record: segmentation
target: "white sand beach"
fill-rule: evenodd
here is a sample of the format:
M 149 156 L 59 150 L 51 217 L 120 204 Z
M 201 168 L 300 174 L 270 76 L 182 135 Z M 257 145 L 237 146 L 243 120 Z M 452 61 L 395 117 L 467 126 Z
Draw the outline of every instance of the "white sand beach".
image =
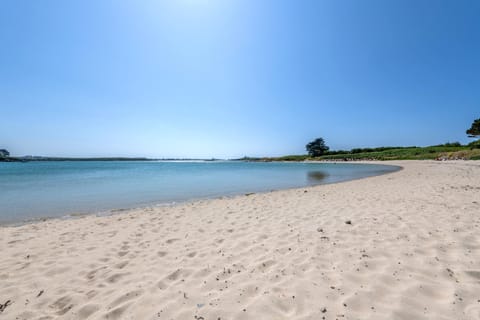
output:
M 19 226 L 0 226 L 0 319 L 187 319 L 191 320 L 272 319 L 480 319 L 480 162 L 395 161 L 390 164 L 403 166 L 403 170 L 390 174 L 342 183 L 229 198 L 198 201 L 174 206 L 136 209 L 105 217 L 88 216 L 69 220 L 51 220 Z

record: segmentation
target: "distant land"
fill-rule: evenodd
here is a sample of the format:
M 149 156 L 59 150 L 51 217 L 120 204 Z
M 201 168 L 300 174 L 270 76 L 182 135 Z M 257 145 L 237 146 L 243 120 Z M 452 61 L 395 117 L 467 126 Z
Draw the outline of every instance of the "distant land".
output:
M 145 161 L 150 159 L 137 157 L 133 158 L 119 157 L 111 157 L 89 158 L 81 158 L 59 157 L 55 157 L 33 156 L 23 156 L 19 157 L 8 157 L 0 158 L 0 161 L 7 162 L 19 162 L 42 161 Z
M 317 157 L 313 157 L 306 154 L 300 155 L 289 155 L 277 157 L 252 157 L 246 156 L 241 158 L 231 159 L 227 159 L 230 161 L 249 161 L 262 162 L 285 161 L 350 161 L 373 160 L 381 161 L 396 160 L 480 160 L 480 139 L 466 145 L 456 142 L 424 147 L 411 146 L 405 147 L 395 146 L 387 147 L 365 148 L 356 148 L 349 150 L 326 151 L 322 156 Z M 208 158 L 210 159 L 190 158 L 157 158 L 135 157 L 82 157 L 78 158 L 70 157 L 21 156 L 21 157 L 0 156 L 0 162 L 19 162 L 42 161 L 225 161 L 224 159 Z
M 21 162 L 44 161 L 221 161 L 221 159 L 209 158 L 211 159 L 204 159 L 182 158 L 159 158 L 133 157 L 59 157 L 37 156 L 27 156 L 13 157 L 7 156 L 9 157 L 0 157 L 0 162 Z

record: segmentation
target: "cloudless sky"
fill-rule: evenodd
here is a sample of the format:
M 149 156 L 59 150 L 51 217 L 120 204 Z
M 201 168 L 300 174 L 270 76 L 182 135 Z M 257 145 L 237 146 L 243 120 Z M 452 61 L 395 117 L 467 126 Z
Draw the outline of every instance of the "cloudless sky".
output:
M 305 153 L 305 143 L 322 136 L 332 149 L 401 145 L 430 145 L 452 141 L 469 142 L 465 131 L 480 114 L 480 1 L 404 0 L 339 0 L 324 1 L 236 0 L 105 1 L 1 0 L 0 8 L 0 148 L 7 148 L 14 155 L 85 156 L 207 157 L 270 156 Z

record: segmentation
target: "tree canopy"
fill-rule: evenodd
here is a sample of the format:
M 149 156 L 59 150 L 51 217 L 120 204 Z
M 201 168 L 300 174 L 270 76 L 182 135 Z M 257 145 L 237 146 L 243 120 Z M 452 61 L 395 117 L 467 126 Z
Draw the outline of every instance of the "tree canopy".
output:
M 325 142 L 323 138 L 318 138 L 313 141 L 309 143 L 306 145 L 306 149 L 309 155 L 313 157 L 317 157 L 323 155 L 327 150 L 328 152 L 329 148 L 325 143 Z
M 480 136 L 480 119 L 475 119 L 472 124 L 470 129 L 467 130 L 466 133 L 469 137 L 474 138 L 478 136 Z
M 4 158 L 9 157 L 10 153 L 5 149 L 0 149 L 0 158 Z

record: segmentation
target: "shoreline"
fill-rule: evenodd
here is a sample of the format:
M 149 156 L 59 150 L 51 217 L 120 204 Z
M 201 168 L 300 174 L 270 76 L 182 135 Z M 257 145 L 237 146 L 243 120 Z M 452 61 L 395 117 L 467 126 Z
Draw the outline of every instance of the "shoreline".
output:
M 248 196 L 255 194 L 267 194 L 273 192 L 317 187 L 317 186 L 341 183 L 358 180 L 371 178 L 379 176 L 386 175 L 403 170 L 402 166 L 387 164 L 383 161 L 364 161 L 348 162 L 337 161 L 342 164 L 362 164 L 381 165 L 395 167 L 396 169 L 389 172 L 380 173 L 372 176 L 353 178 L 348 180 L 325 183 L 321 183 L 314 185 L 308 185 L 301 187 L 297 187 L 281 189 L 274 189 L 267 191 L 252 192 L 227 195 L 220 195 L 209 197 L 199 198 L 195 198 L 177 201 L 163 202 L 157 202 L 147 203 L 130 207 L 124 207 L 84 212 L 79 212 L 67 213 L 61 216 L 39 217 L 17 221 L 6 222 L 0 221 L 0 228 L 5 227 L 16 227 L 28 224 L 33 224 L 53 220 L 71 220 L 80 219 L 89 216 L 101 217 L 117 215 L 130 211 L 145 210 L 151 210 L 160 207 L 172 207 L 184 204 L 193 203 L 200 201 L 216 200 L 225 199 Z M 327 163 L 331 164 L 336 162 L 328 161 L 289 161 L 288 163 Z
M 364 179 L 220 199 L 201 200 L 162 208 L 136 209 L 105 217 L 86 216 L 81 219 L 53 220 L 14 227 L 0 227 L 0 281 L 0 304 L 10 301 L 1 314 L 4 318 L 35 319 L 215 319 L 350 319 L 478 319 L 480 315 L 480 197 L 480 162 L 395 161 L 403 170 Z

